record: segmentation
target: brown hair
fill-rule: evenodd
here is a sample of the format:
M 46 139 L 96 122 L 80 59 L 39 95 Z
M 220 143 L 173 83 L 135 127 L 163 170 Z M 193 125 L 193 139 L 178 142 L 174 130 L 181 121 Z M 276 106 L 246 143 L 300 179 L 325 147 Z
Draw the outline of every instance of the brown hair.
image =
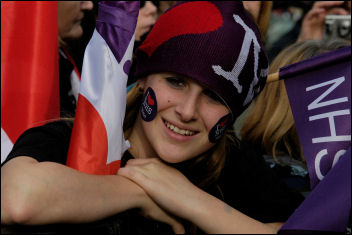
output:
M 270 17 L 272 9 L 273 3 L 272 1 L 259 1 L 260 5 L 260 10 L 259 8 L 258 16 L 254 15 L 254 11 L 253 13 L 250 9 L 246 9 L 247 11 L 251 16 L 253 20 L 257 25 L 261 35 L 262 40 L 264 40 L 266 36 L 269 27 L 270 21 Z
M 207 174 L 203 177 L 199 179 L 195 179 L 190 176 L 191 180 L 200 187 L 206 186 L 210 184 L 216 180 L 219 176 L 223 167 L 225 161 L 226 153 L 226 147 L 229 144 L 237 144 L 237 139 L 236 139 L 232 129 L 228 129 L 225 134 L 217 144 L 212 148 L 202 155 L 193 159 L 188 160 L 186 164 L 181 164 L 183 169 L 191 169 L 200 165 L 201 165 L 207 169 L 201 169 L 206 171 Z M 127 94 L 126 112 L 123 129 L 125 135 L 125 139 L 128 139 L 130 135 L 137 116 L 138 115 L 143 93 L 143 90 L 138 86 L 138 82 Z M 190 172 L 183 172 L 184 174 L 189 176 L 188 173 Z
M 273 2 L 271 1 L 261 1 L 261 5 L 258 19 L 256 23 L 257 23 L 259 30 L 261 34 L 262 39 L 264 40 L 266 36 L 269 26 L 270 21 L 270 17 L 272 9 Z
M 295 126 L 285 87 L 284 82 L 281 80 L 276 82 L 268 83 L 265 87 L 260 95 L 255 100 L 241 130 L 241 135 L 242 139 L 260 147 L 264 152 L 273 156 L 276 161 L 276 155 L 288 154 L 292 157 L 305 161 Z M 297 42 L 286 48 L 275 58 L 270 67 L 269 73 L 278 72 L 281 67 L 298 62 L 329 51 L 332 51 L 345 46 L 350 45 L 350 42 L 338 39 L 332 40 L 313 40 Z

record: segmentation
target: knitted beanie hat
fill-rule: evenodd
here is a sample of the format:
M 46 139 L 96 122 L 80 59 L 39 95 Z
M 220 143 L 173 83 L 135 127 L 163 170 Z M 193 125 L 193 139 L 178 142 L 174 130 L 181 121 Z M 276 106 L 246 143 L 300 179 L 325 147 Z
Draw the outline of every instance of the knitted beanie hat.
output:
M 135 77 L 140 78 L 152 73 L 167 72 L 172 72 L 192 78 L 202 85 L 213 91 L 223 99 L 231 111 L 234 120 L 240 115 L 253 99 L 264 87 L 268 71 L 268 61 L 261 42 L 260 33 L 248 12 L 244 8 L 242 2 L 234 1 L 187 1 L 176 4 L 161 15 L 146 39 L 136 51 L 136 68 Z

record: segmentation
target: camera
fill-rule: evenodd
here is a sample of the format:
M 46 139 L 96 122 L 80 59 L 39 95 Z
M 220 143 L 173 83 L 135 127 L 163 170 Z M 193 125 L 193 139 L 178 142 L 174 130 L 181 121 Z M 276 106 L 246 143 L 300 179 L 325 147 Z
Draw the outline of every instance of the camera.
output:
M 340 38 L 348 40 L 351 40 L 351 15 L 326 15 L 325 22 L 325 33 L 324 37 L 327 38 Z

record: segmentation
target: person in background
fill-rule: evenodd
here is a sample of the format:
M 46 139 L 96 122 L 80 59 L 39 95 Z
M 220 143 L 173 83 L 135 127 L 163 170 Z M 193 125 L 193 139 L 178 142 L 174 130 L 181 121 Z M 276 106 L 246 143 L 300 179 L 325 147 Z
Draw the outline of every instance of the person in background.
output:
M 254 145 L 258 149 L 260 149 L 266 160 L 288 186 L 292 191 L 309 192 L 309 178 L 304 156 L 301 147 L 290 106 L 283 79 L 279 81 L 268 83 L 249 109 L 249 113 L 244 123 L 240 133 L 243 140 Z M 297 42 L 285 49 L 275 58 L 270 67 L 270 73 L 278 72 L 281 67 L 301 61 L 323 53 L 331 51 L 350 45 L 350 42 L 342 39 L 325 39 L 323 40 L 308 40 Z
M 158 14 L 159 16 L 172 6 L 178 2 L 179 1 L 159 1 L 159 10 Z
M 346 15 L 351 14 L 351 1 L 316 1 L 313 5 L 311 10 L 304 16 L 303 21 L 301 27 L 300 33 L 298 36 L 297 41 L 308 40 L 314 39 L 319 40 L 323 39 L 325 31 L 325 17 L 328 15 Z
M 287 32 L 274 42 L 267 50 L 270 63 L 276 56 L 282 50 L 288 46 L 292 44 L 298 40 L 322 39 L 325 31 L 325 16 L 331 14 L 346 15 L 351 14 L 351 1 L 299 1 L 298 2 L 292 3 L 292 5 L 296 5 L 303 11 L 302 15 L 299 19 L 294 22 L 292 29 Z M 291 3 L 285 3 L 283 4 L 290 6 Z M 269 37 L 272 35 L 268 35 Z
M 157 19 L 157 15 L 158 11 L 157 5 L 151 1 L 141 1 L 141 3 L 138 17 L 137 21 L 136 32 L 135 41 L 140 42 L 138 41 L 142 41 L 142 36 L 149 32 L 152 27 L 155 23 Z
M 93 2 L 89 1 L 58 1 L 58 31 L 59 53 L 59 69 L 60 91 L 60 113 L 61 117 L 71 117 L 75 116 L 76 104 L 78 98 L 80 79 L 80 71 L 76 64 L 69 45 L 71 41 L 77 40 L 81 38 L 84 32 L 81 24 L 85 14 L 85 11 L 89 11 L 93 9 Z
M 243 1 L 243 4 L 245 8 L 252 16 L 254 20 L 257 24 L 265 45 L 265 40 L 270 21 L 270 16 L 273 4 L 272 1 Z

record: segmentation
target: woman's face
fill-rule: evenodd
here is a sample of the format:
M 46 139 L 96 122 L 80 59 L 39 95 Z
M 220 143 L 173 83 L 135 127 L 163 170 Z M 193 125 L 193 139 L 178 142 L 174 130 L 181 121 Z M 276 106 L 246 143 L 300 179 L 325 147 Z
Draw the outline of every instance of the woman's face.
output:
M 82 36 L 83 30 L 81 26 L 81 22 L 84 16 L 84 11 L 93 9 L 93 1 L 58 1 L 58 31 L 59 35 L 63 40 L 72 39 L 76 39 Z
M 140 121 L 142 134 L 147 140 L 146 142 L 149 147 L 149 153 L 153 153 L 157 156 L 147 156 L 150 157 L 159 157 L 163 160 L 170 163 L 178 163 L 190 159 L 203 153 L 215 145 L 209 141 L 209 132 L 217 123 L 220 119 L 229 113 L 229 110 L 214 93 L 188 78 L 171 73 L 159 73 L 150 75 L 140 83 L 146 92 L 149 87 L 154 91 L 157 108 L 156 116 L 150 121 L 143 121 L 140 114 L 137 122 Z

